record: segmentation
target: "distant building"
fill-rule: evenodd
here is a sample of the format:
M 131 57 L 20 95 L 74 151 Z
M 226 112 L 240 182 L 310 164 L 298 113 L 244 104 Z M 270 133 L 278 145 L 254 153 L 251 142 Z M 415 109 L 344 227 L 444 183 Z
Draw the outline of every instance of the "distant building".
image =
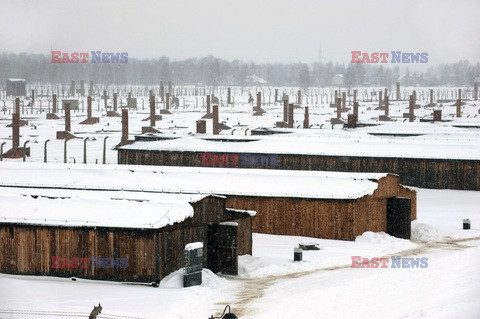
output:
M 333 86 L 343 86 L 344 84 L 344 75 L 342 74 L 337 74 L 332 78 L 332 82 L 331 80 Z
M 26 96 L 26 80 L 24 79 L 7 79 L 6 82 L 6 90 L 7 96 Z
M 263 85 L 268 84 L 268 82 L 262 78 L 255 75 L 248 75 L 246 79 L 246 84 L 251 85 Z
M 31 188 L 24 184 L 19 188 L 1 187 L 0 228 L 0 241 L 2 248 L 0 255 L 0 273 L 65 277 L 78 277 L 99 280 L 158 283 L 166 276 L 184 266 L 184 249 L 187 244 L 203 242 L 203 266 L 215 272 L 234 275 L 238 273 L 238 255 L 252 254 L 252 219 L 254 212 L 227 208 L 225 197 L 206 194 L 165 194 L 160 191 L 140 192 L 126 188 L 121 191 L 92 190 L 87 188 L 72 190 L 61 188 Z M 56 176 L 60 182 L 62 177 Z

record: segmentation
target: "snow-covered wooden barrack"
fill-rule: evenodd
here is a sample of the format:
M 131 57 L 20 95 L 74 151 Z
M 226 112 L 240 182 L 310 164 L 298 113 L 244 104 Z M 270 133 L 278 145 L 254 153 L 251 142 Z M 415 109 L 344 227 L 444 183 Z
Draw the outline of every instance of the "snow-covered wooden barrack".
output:
M 14 186 L 20 183 L 29 187 L 47 187 L 55 189 L 59 188 L 72 190 L 81 189 L 120 191 L 125 190 L 148 194 L 155 193 L 220 195 L 226 197 L 226 207 L 244 210 L 238 214 L 258 212 L 253 221 L 253 231 L 262 233 L 307 236 L 330 239 L 352 240 L 365 231 L 386 231 L 399 237 L 410 237 L 410 221 L 416 219 L 416 192 L 401 185 L 398 175 L 382 173 L 357 173 L 277 170 L 182 167 L 122 166 L 111 167 L 90 165 L 66 165 L 22 163 L 2 163 L 0 167 L 1 178 L 0 187 Z M 401 209 L 395 205 L 400 202 L 400 198 L 407 198 L 407 203 L 402 203 L 401 220 L 397 220 L 390 210 Z M 239 225 L 239 242 L 250 242 L 250 234 Z
M 348 138 L 310 137 L 290 137 L 284 135 L 239 137 L 235 136 L 227 136 L 207 138 L 192 137 L 176 138 L 149 136 L 137 136 L 137 142 L 118 149 L 118 164 L 174 166 L 249 168 L 354 172 L 387 172 L 399 175 L 402 184 L 418 187 L 440 189 L 480 190 L 480 149 L 477 139 L 470 138 L 474 132 L 451 136 L 447 134 L 439 136 L 402 137 L 400 131 L 381 133 L 376 136 L 366 134 Z
M 223 258 L 229 259 L 219 264 L 229 268 L 215 270 L 234 274 L 238 255 L 252 254 L 252 213 L 226 209 L 225 197 L 206 194 L 166 194 L 158 192 L 143 192 L 136 189 L 128 190 L 128 184 L 119 189 L 114 186 L 123 184 L 120 179 L 104 188 L 85 185 L 72 188 L 67 187 L 70 183 L 61 176 L 24 180 L 18 175 L 17 184 L 8 186 L 4 183 L 0 188 L 0 273 L 60 276 L 132 282 L 158 282 L 168 274 L 183 267 L 183 251 L 186 243 L 203 242 L 205 248 L 204 261 L 205 267 Z M 222 243 L 210 239 L 212 232 L 222 233 L 222 222 L 234 222 L 239 225 L 237 234 L 229 230 L 229 237 Z M 51 175 L 56 171 L 46 169 Z M 60 182 L 55 186 L 53 180 Z

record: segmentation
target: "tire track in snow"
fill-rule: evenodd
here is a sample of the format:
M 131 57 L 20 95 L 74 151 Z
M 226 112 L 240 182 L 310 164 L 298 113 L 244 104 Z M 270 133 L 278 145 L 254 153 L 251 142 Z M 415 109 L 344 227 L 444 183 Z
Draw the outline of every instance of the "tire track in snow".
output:
M 271 276 L 263 278 L 241 278 L 230 276 L 226 276 L 228 279 L 241 282 L 240 291 L 235 295 L 237 299 L 227 302 L 219 302 L 215 304 L 222 305 L 228 304 L 232 306 L 232 310 L 236 315 L 240 317 L 254 314 L 254 309 L 250 307 L 250 303 L 263 297 L 266 290 L 270 287 L 277 281 L 299 278 L 324 271 L 332 271 L 351 268 L 351 263 L 345 265 L 331 266 L 308 271 L 292 273 L 278 276 Z M 419 255 L 432 250 L 463 250 L 472 247 L 460 243 L 471 241 L 476 241 L 480 240 L 480 236 L 476 237 L 457 239 L 448 239 L 442 242 L 413 242 L 421 246 L 415 248 L 404 250 L 394 253 L 382 256 L 382 257 L 389 258 L 393 256 L 401 256 L 403 257 Z

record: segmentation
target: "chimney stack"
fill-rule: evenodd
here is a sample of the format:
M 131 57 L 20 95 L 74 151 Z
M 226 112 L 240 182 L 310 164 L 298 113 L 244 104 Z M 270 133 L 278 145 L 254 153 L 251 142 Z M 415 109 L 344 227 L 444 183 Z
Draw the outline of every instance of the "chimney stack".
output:
M 128 139 L 128 109 L 122 109 L 122 135 L 121 142 L 122 144 L 127 143 Z
M 337 119 L 340 119 L 341 117 L 341 100 L 342 102 L 341 98 L 337 98 L 336 100 L 337 108 Z
M 89 96 L 87 98 L 87 119 L 93 118 L 92 117 L 92 98 L 93 97 Z
M 461 117 L 461 108 L 462 102 L 460 98 L 458 100 L 457 98 L 456 105 L 456 117 Z
M 208 95 L 207 94 L 206 101 L 207 114 L 211 114 L 211 97 L 212 96 Z
M 310 128 L 309 127 L 309 107 L 307 106 L 305 106 L 305 110 L 303 126 L 306 129 Z
M 70 103 L 65 103 L 65 130 L 66 132 L 70 132 L 71 130 L 71 124 L 70 107 Z
M 413 94 L 411 96 L 410 94 L 409 105 L 409 122 L 413 122 L 414 120 L 414 114 L 415 98 Z
M 388 116 L 389 114 L 389 99 L 388 95 L 385 95 L 384 100 L 385 112 L 385 116 Z
M 20 136 L 19 132 L 20 122 L 20 115 L 19 113 L 16 113 L 12 114 L 12 149 L 18 149 L 20 144 Z
M 294 104 L 292 103 L 291 102 L 288 106 L 288 128 L 293 128 L 294 122 Z
M 216 104 L 214 104 L 213 107 L 213 135 L 218 135 L 220 131 L 219 129 L 219 125 L 218 121 L 219 121 L 218 105 Z
M 52 113 L 56 113 L 57 111 L 57 95 L 55 94 L 53 94 L 53 100 L 52 105 L 53 105 L 52 109 Z
M 20 100 L 17 96 L 17 98 L 15 98 L 15 112 L 16 114 L 20 114 Z
M 262 97 L 261 92 L 257 92 L 256 107 L 253 111 L 257 111 L 261 109 L 261 108 L 262 100 L 261 102 Z
M 117 110 L 117 101 L 118 93 L 114 93 L 113 96 L 113 111 L 116 112 Z
M 149 100 L 150 104 L 150 125 L 151 127 L 155 127 L 156 122 L 155 113 L 155 96 L 153 95 L 151 95 Z

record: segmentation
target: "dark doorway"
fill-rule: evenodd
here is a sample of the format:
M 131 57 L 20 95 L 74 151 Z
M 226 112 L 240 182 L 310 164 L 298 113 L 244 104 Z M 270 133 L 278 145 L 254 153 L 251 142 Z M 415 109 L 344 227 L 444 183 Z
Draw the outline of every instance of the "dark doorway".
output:
M 208 231 L 207 238 L 208 236 L 207 257 L 207 266 L 212 272 L 233 275 L 238 275 L 238 255 L 237 251 L 238 233 L 238 228 L 236 223 L 220 223 L 222 224 L 211 225 L 208 227 Z
M 405 239 L 410 239 L 411 233 L 411 198 L 401 198 L 393 197 L 387 199 L 387 233 L 392 236 Z

